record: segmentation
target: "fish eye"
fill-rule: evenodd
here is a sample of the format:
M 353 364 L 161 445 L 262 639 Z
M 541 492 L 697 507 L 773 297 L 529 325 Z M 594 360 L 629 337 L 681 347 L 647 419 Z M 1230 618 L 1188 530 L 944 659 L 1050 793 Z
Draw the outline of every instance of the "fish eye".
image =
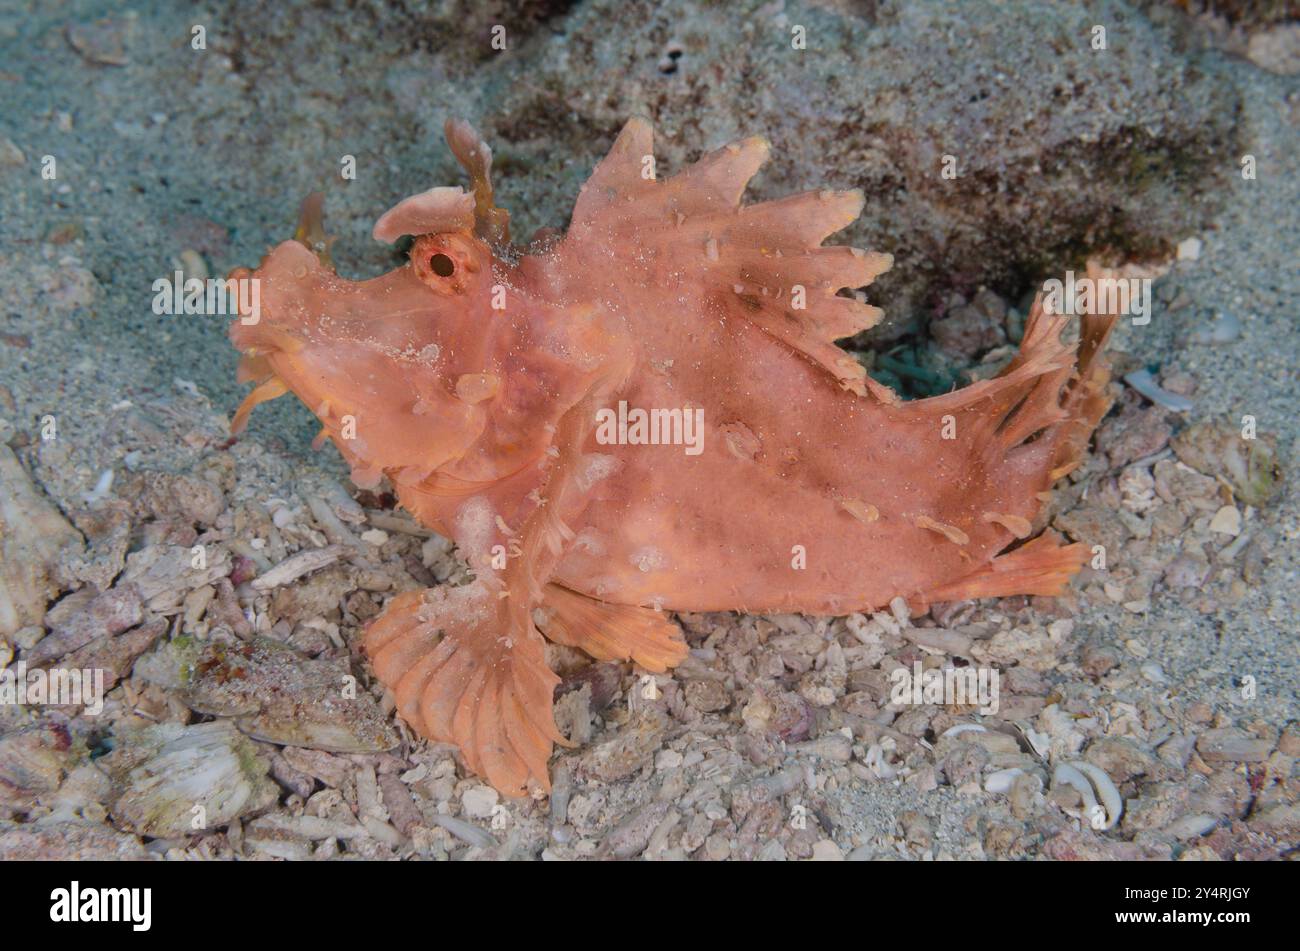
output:
M 429 259 L 429 266 L 432 272 L 440 277 L 449 277 L 453 275 L 455 271 L 455 264 L 451 257 L 443 253 L 435 253 Z
M 475 255 L 490 253 L 479 249 L 472 237 L 459 233 L 438 233 L 417 236 L 408 251 L 408 260 L 415 277 L 434 293 L 443 296 L 455 296 L 467 294 L 482 266 Z

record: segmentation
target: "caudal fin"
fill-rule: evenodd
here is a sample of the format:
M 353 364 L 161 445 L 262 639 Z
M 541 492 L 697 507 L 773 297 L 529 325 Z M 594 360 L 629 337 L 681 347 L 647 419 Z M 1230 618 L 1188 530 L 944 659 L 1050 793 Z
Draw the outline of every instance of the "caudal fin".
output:
M 1091 435 L 1112 402 L 1106 387 L 1111 376 L 1102 349 L 1119 315 L 1098 313 L 1081 315 L 1078 342 L 1064 343 L 1062 335 L 1073 316 L 1048 312 L 1040 295 L 1031 311 L 1018 355 L 997 377 L 939 397 L 905 404 L 900 411 L 916 414 L 918 425 L 933 426 L 936 433 L 946 420 L 954 435 L 952 445 L 968 470 L 980 472 L 979 487 L 948 499 L 951 509 L 936 517 L 981 546 L 1011 546 L 1032 535 L 1041 524 L 1044 494 L 1083 460 Z M 1049 532 L 987 561 L 977 560 L 971 572 L 917 593 L 914 599 L 921 603 L 1022 594 L 1053 595 L 1062 593 L 1066 582 L 1088 558 L 1085 544 L 1064 545 Z M 1090 261 L 1088 275 L 1095 280 L 1107 275 Z

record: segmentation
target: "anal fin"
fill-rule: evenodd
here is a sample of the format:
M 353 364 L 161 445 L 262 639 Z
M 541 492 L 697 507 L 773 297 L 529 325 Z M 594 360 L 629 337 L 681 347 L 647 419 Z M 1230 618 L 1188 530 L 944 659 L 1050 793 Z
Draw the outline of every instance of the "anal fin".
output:
M 545 589 L 543 605 L 549 616 L 543 632 L 553 642 L 580 649 L 597 660 L 630 660 L 649 671 L 662 672 L 680 663 L 686 656 L 688 649 L 678 626 L 662 613 L 649 608 L 609 603 L 593 599 L 556 584 L 548 584 Z

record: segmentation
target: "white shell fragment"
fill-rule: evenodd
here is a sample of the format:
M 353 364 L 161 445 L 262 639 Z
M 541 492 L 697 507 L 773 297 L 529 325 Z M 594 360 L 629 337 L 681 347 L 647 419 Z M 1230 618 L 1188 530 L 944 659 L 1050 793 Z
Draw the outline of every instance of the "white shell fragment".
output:
M 953 737 L 966 732 L 988 732 L 986 727 L 979 724 L 971 723 L 958 723 L 941 734 L 941 738 Z
M 1083 799 L 1084 807 L 1082 817 L 1098 831 L 1106 831 L 1115 827 L 1123 814 L 1123 800 L 1117 788 L 1104 771 L 1092 763 L 1080 762 L 1058 765 L 1053 773 L 1052 784 L 1053 790 L 1061 785 L 1067 785 L 1077 790 Z
M 283 561 L 264 574 L 253 580 L 252 585 L 256 590 L 265 591 L 288 584 L 305 575 L 334 563 L 346 553 L 346 548 L 340 545 L 331 545 L 323 548 L 303 550 Z
M 1234 314 L 1227 312 L 1218 312 L 1209 327 L 1203 328 L 1196 331 L 1191 335 L 1191 342 L 1199 344 L 1216 344 L 1229 343 L 1239 338 L 1242 331 L 1242 324 L 1240 319 Z
M 1024 769 L 1013 767 L 992 772 L 985 778 L 984 789 L 988 792 L 995 794 L 1004 794 L 1010 791 L 1013 784 L 1018 776 L 1024 775 Z
M 1177 412 L 1189 412 L 1194 406 L 1193 401 L 1182 395 L 1169 392 L 1158 385 L 1150 371 L 1145 368 L 1125 375 L 1123 380 L 1130 386 L 1153 403 Z

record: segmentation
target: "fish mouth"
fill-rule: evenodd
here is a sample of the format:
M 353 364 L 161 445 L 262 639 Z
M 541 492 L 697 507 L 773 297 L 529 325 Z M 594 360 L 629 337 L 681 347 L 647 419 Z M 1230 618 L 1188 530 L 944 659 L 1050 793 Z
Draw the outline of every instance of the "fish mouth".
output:
M 256 382 L 257 386 L 245 396 L 232 419 L 231 432 L 235 436 L 243 431 L 253 410 L 259 405 L 291 392 L 292 388 L 276 370 L 277 358 L 290 358 L 303 348 L 303 342 L 289 331 L 261 319 L 261 313 L 241 310 L 238 320 L 230 327 L 229 334 L 232 343 L 242 354 L 237 371 L 237 383 Z M 302 258 L 289 265 L 288 272 L 297 280 L 307 280 L 313 267 L 333 274 L 337 273 L 330 251 L 335 238 L 326 234 L 324 227 L 324 193 L 311 192 L 301 203 L 293 238 L 274 248 L 254 273 L 242 267 L 231 272 L 230 278 L 261 280 L 264 273 L 287 256 Z M 315 257 L 314 265 L 298 246 L 307 250 Z
M 236 373 L 236 380 L 240 383 L 253 382 L 259 384 L 246 395 L 232 418 L 231 435 L 239 435 L 246 426 L 251 413 L 256 406 L 290 392 L 290 387 L 277 371 L 276 364 L 303 348 L 303 342 L 291 333 L 264 320 L 248 321 L 248 314 L 242 314 L 229 328 L 229 336 L 232 343 L 241 354 Z M 232 278 L 248 278 L 259 280 L 258 273 L 250 273 L 246 268 L 230 272 Z

